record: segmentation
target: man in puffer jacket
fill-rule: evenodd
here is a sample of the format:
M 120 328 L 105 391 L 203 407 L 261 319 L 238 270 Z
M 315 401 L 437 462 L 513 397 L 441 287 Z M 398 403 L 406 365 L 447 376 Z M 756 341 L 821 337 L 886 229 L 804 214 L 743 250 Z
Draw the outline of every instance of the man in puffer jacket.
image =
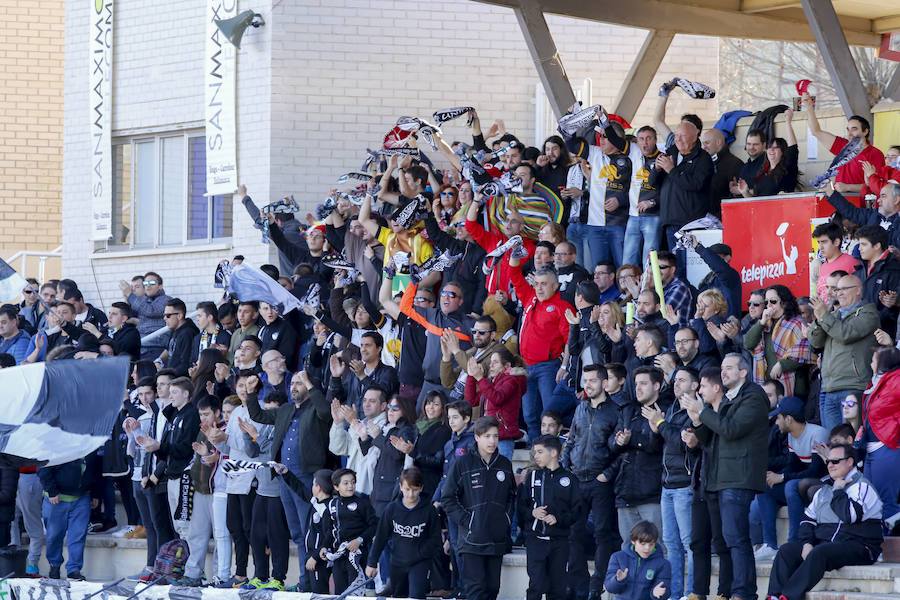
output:
M 800 541 L 783 544 L 775 557 L 767 595 L 782 600 L 801 600 L 822 578 L 827 571 L 850 565 L 872 565 L 880 554 L 883 540 L 882 525 L 882 503 L 876 491 L 855 467 L 855 453 L 850 445 L 830 446 L 828 457 L 829 483 L 818 490 L 806 510 L 805 517 L 800 526 Z
M 499 454 L 499 423 L 494 417 L 480 417 L 474 427 L 476 445 L 453 464 L 444 483 L 442 498 L 444 509 L 459 529 L 459 551 L 465 576 L 466 596 L 467 600 L 496 600 L 500 587 L 502 556 L 511 550 L 509 514 L 515 497 L 515 481 L 510 460 Z
M 595 564 L 606 564 L 618 544 L 611 466 L 615 458 L 606 445 L 609 438 L 614 435 L 619 415 L 619 408 L 605 391 L 609 374 L 602 365 L 590 365 L 583 368 L 582 383 L 585 399 L 577 405 L 562 457 L 562 465 L 572 471 L 579 481 L 581 507 L 579 517 L 572 529 L 568 573 L 570 589 L 582 590 L 589 588 L 590 597 L 599 599 L 603 587 L 602 570 L 596 570 L 588 585 L 588 573 L 585 546 L 589 545 L 585 539 L 588 515 L 592 515 L 593 528 L 592 532 L 596 548 L 594 558 Z

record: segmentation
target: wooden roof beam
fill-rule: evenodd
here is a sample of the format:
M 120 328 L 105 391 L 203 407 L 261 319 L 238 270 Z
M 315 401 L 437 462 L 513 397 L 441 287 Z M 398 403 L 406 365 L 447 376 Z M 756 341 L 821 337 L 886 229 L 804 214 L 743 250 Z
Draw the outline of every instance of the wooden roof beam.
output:
M 679 34 L 805 42 L 812 42 L 816 40 L 804 20 L 788 20 L 771 17 L 764 14 L 749 14 L 736 11 L 695 6 L 657 0 L 590 0 L 540 0 L 543 12 L 650 30 L 657 29 L 663 23 L 668 31 Z M 880 46 L 880 35 L 868 30 L 845 29 L 844 34 L 850 44 L 871 47 Z M 519 6 L 518 0 L 474 0 L 483 3 L 514 8 Z

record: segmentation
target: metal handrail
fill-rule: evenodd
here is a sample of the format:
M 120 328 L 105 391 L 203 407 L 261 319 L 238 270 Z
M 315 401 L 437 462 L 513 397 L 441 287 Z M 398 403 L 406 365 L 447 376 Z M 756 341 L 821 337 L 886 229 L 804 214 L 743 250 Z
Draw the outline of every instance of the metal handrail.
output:
M 17 260 L 21 260 L 21 265 L 18 271 L 23 277 L 27 277 L 27 259 L 30 257 L 35 257 L 39 259 L 38 274 L 37 280 L 42 283 L 44 282 L 45 268 L 47 258 L 62 258 L 62 245 L 51 251 L 35 251 L 21 250 L 5 260 L 11 266 Z

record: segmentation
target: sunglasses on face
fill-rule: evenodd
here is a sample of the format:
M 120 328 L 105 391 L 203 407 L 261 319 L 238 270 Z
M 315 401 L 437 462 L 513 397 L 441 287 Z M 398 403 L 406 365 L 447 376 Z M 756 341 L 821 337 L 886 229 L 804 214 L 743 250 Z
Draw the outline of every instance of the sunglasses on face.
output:
M 761 302 L 753 302 L 751 301 L 747 303 L 749 307 L 759 307 L 763 305 L 763 303 Z
M 768 299 L 767 302 L 770 305 L 778 305 L 780 302 L 780 300 L 778 300 Z
M 460 296 L 456 293 L 456 292 L 448 290 L 444 290 L 440 292 L 441 297 L 445 297 L 453 299 L 454 299 Z
M 36 293 L 36 290 L 30 289 L 27 289 L 23 290 L 23 292 L 24 294 L 31 295 Z
M 454 193 L 450 192 L 441 192 L 440 195 L 442 197 L 453 197 L 454 195 Z
M 837 465 L 844 461 L 848 459 L 850 457 L 844 457 L 846 458 L 832 459 L 828 459 L 827 458 L 826 463 L 832 465 Z
M 488 335 L 492 332 L 489 330 L 482 330 L 472 329 L 471 331 L 473 335 Z
M 844 408 L 850 408 L 854 407 L 858 404 L 856 400 L 852 400 L 846 399 L 841 402 L 841 406 Z
M 154 280 L 146 280 L 141 284 L 145 287 L 150 287 L 158 284 L 158 282 Z
M 388 410 L 393 412 L 398 411 L 400 411 L 400 406 L 395 404 L 391 404 L 388 406 Z

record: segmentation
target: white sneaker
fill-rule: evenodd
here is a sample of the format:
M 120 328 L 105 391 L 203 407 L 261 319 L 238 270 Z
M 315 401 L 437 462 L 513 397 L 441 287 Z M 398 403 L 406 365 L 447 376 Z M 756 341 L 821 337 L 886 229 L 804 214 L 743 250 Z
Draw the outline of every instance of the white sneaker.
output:
M 766 561 L 774 559 L 777 553 L 777 549 L 771 547 L 767 545 L 763 545 L 760 549 L 755 552 L 754 555 L 755 560 L 760 561 Z
M 134 526 L 129 525 L 118 530 L 111 534 L 112 537 L 117 538 L 123 538 L 129 533 L 134 531 Z

